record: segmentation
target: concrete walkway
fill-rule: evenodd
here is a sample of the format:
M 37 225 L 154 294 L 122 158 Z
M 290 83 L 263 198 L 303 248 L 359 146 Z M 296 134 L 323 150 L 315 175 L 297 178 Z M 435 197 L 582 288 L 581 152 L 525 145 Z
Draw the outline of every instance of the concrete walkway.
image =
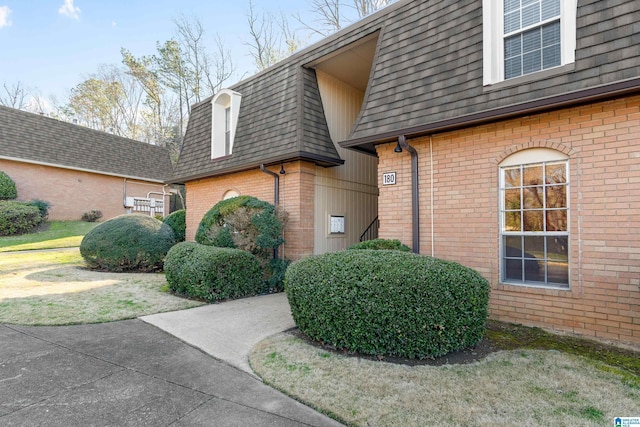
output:
M 249 352 L 259 342 L 267 337 L 286 330 L 295 327 L 285 293 L 279 293 L 208 305 L 186 310 L 157 314 L 141 317 L 142 320 L 162 329 L 199 349 L 252 375 L 254 374 L 248 363 Z
M 47 327 L 0 325 L 0 425 L 5 426 L 239 426 L 335 426 L 339 424 L 265 385 L 255 377 L 212 357 L 177 338 L 141 320 L 129 320 L 102 324 Z M 186 322 L 200 322 L 198 330 L 205 333 L 214 322 L 206 318 L 206 310 L 197 309 L 195 313 L 183 315 Z M 246 351 L 229 344 L 235 354 Z M 205 338 L 203 348 L 211 344 L 213 339 Z M 214 319 L 220 322 L 219 313 L 214 313 Z M 190 330 L 191 339 L 198 340 Z M 171 319 L 178 321 L 176 312 Z M 213 349 L 226 347 L 213 345 Z M 230 326 L 229 331 L 238 331 Z

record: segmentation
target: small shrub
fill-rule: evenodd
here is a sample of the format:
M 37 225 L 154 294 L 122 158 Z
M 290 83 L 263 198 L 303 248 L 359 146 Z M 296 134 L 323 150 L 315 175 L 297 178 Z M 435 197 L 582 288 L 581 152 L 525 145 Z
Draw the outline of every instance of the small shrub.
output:
M 49 202 L 43 200 L 35 199 L 30 201 L 27 203 L 38 208 L 43 222 L 47 220 L 50 206 L 51 206 Z
M 13 200 L 17 198 L 17 189 L 14 181 L 4 172 L 0 170 L 0 200 Z
M 0 235 L 4 236 L 27 233 L 37 226 L 41 224 L 43 220 L 40 214 L 40 210 L 35 206 L 28 203 L 15 201 L 5 200 L 7 201 L 0 201 Z
M 175 243 L 173 231 L 169 226 L 149 216 L 137 214 L 130 214 L 116 217 L 99 224 L 85 235 L 80 246 L 80 252 L 89 268 L 118 272 L 127 271 L 147 272 L 161 270 L 166 254 Z
M 103 215 L 101 211 L 97 210 L 91 210 L 91 211 L 83 213 L 81 217 L 81 220 L 87 222 L 95 222 L 100 219 Z
M 384 239 L 375 239 L 373 240 L 365 241 L 357 243 L 353 245 L 348 248 L 350 250 L 364 249 L 379 250 L 397 250 L 410 252 L 410 248 L 402 243 L 396 239 L 392 240 Z
M 186 210 L 182 209 L 173 212 L 165 218 L 164 218 L 163 222 L 172 228 L 177 242 L 181 242 L 185 241 L 186 225 Z
M 174 246 L 167 255 L 164 268 L 168 284 L 171 290 L 177 294 L 212 302 L 230 299 L 235 299 L 258 294 L 263 283 L 261 270 L 258 260 L 254 255 L 240 249 L 211 247 L 192 242 L 182 242 Z
M 349 250 L 305 258 L 292 264 L 287 270 L 285 277 L 285 289 L 296 325 L 309 337 L 342 349 L 365 354 L 396 356 L 414 358 L 432 358 L 473 346 L 482 338 L 488 314 L 489 284 L 478 272 L 456 263 L 399 251 Z

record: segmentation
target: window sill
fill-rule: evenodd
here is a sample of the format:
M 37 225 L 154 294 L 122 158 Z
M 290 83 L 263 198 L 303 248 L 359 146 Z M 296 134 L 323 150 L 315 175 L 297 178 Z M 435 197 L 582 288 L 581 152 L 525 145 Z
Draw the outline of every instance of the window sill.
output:
M 510 286 L 530 288 L 559 291 L 571 291 L 570 285 L 550 284 L 546 284 L 524 283 L 516 282 L 500 281 L 499 284 L 505 286 Z
M 232 155 L 230 154 L 228 155 L 226 155 L 218 157 L 213 157 L 212 156 L 211 161 L 218 161 L 228 159 L 232 157 Z
M 575 70 L 575 63 L 570 63 L 565 65 L 533 73 L 487 85 L 483 86 L 483 92 L 485 93 L 521 85 L 527 84 L 541 80 L 545 80 L 552 77 L 571 72 Z

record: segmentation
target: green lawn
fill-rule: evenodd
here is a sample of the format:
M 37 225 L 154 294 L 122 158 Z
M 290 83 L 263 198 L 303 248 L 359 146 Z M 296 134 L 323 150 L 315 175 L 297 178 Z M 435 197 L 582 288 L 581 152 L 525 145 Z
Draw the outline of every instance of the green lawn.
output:
M 27 250 L 48 249 L 74 247 L 79 246 L 82 239 L 85 234 L 98 224 L 80 221 L 52 221 L 45 224 L 42 231 L 26 234 L 14 236 L 4 236 L 0 237 L 0 252 L 5 252 Z

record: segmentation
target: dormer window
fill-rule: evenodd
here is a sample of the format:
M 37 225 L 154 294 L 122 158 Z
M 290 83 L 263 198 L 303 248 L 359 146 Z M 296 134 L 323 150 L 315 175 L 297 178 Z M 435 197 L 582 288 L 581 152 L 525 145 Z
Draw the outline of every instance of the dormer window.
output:
M 483 0 L 483 40 L 484 84 L 488 85 L 558 67 L 575 62 L 577 0 Z
M 212 100 L 212 129 L 211 158 L 214 159 L 232 155 L 235 134 L 239 113 L 241 98 L 239 93 L 226 89 L 217 93 Z

